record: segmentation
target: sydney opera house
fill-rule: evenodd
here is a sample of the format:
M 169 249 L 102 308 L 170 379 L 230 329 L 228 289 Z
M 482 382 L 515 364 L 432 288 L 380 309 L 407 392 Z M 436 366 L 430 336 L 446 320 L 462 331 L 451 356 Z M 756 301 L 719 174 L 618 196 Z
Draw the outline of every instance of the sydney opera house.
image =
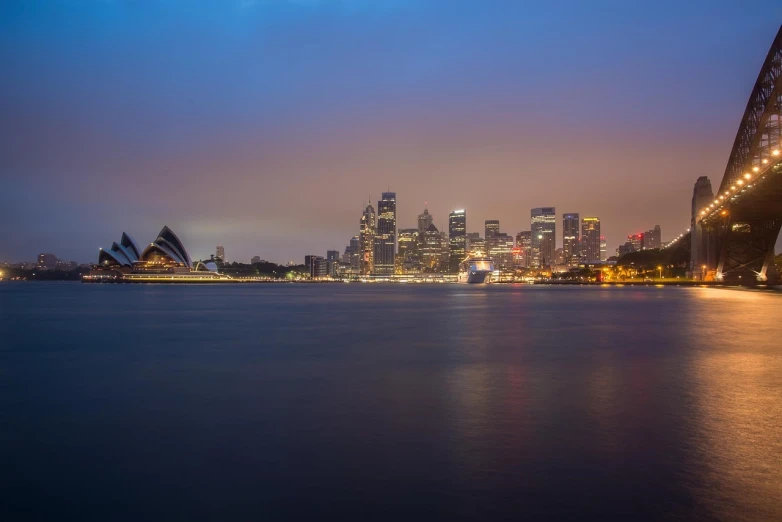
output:
M 227 276 L 218 273 L 216 265 L 211 262 L 203 263 L 199 261 L 194 264 L 183 244 L 172 230 L 165 225 L 155 240 L 142 250 L 133 238 L 124 232 L 119 243 L 114 242 L 109 250 L 100 248 L 98 263 L 84 280 L 91 282 L 212 282 L 230 280 Z

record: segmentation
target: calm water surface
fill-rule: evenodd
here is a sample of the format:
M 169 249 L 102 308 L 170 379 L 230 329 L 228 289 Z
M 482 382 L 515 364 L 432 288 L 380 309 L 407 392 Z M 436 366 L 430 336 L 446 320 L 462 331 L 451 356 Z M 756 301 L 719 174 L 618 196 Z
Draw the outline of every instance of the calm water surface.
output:
M 688 288 L 359 285 L 135 286 L 29 283 L 0 285 L 0 518 L 4 520 L 464 520 L 577 519 L 782 520 L 782 295 L 749 291 Z

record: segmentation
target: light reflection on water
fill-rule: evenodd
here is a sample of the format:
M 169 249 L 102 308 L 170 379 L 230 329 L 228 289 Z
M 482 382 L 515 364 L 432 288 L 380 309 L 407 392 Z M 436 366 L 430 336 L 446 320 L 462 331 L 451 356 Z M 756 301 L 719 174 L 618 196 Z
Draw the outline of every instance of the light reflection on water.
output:
M 701 289 L 695 319 L 710 325 L 710 348 L 697 351 L 691 366 L 691 377 L 696 386 L 692 392 L 696 407 L 696 419 L 693 444 L 699 453 L 704 468 L 703 479 L 696 486 L 698 496 L 713 515 L 732 520 L 780 520 L 782 512 L 782 481 L 779 476 L 782 465 L 782 438 L 780 429 L 782 417 L 782 396 L 779 391 L 782 380 L 782 340 L 777 319 L 780 303 L 765 293 L 732 291 L 711 292 Z
M 472 519 L 619 518 L 637 520 L 782 520 L 782 326 L 777 322 L 782 296 L 772 293 L 701 288 L 319 285 L 181 287 L 26 284 L 0 286 L 0 454 L 0 484 L 10 500 L 0 505 L 1 519 L 66 517 L 136 520 L 140 518 L 267 518 Z M 33 502 L 42 493 L 49 502 Z

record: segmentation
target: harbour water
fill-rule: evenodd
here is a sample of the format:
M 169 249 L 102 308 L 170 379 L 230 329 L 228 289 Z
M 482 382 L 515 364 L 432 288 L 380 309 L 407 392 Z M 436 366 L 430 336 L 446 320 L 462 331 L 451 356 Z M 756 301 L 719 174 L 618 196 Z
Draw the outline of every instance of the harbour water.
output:
M 249 285 L 181 286 L 3 283 L 0 294 L 0 520 L 544 520 L 548 519 L 699 520 L 782 520 L 782 295 L 771 292 L 702 288 L 427 285 Z

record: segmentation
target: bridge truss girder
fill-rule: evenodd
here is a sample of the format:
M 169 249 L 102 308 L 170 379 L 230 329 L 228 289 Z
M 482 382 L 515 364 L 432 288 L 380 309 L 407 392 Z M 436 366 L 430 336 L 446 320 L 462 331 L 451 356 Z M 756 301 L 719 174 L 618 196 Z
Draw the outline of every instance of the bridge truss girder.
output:
M 718 193 L 723 192 L 741 178 L 743 172 L 754 165 L 760 165 L 764 158 L 768 158 L 770 151 L 781 146 L 782 108 L 782 30 L 781 26 L 764 62 L 746 107 Z
M 759 220 L 747 221 L 738 221 L 728 218 L 716 231 L 718 255 L 717 280 L 733 283 L 774 282 L 779 278 L 774 266 L 774 247 L 782 225 L 782 217 Z

